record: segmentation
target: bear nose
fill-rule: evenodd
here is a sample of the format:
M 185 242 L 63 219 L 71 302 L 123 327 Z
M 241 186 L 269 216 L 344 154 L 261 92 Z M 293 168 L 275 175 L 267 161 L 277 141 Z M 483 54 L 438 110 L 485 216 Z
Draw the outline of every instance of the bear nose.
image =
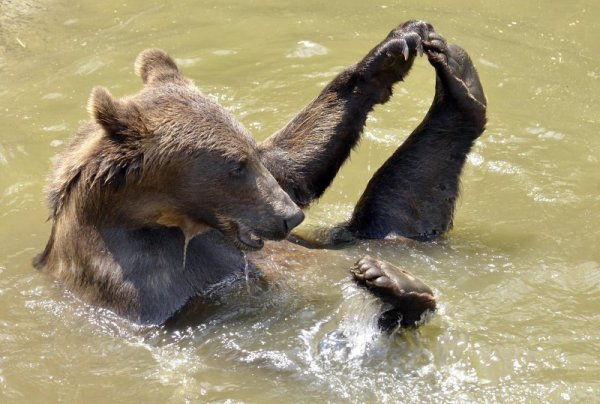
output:
M 289 232 L 303 221 L 305 217 L 304 213 L 299 209 L 297 209 L 297 211 L 287 218 L 284 221 L 286 232 Z

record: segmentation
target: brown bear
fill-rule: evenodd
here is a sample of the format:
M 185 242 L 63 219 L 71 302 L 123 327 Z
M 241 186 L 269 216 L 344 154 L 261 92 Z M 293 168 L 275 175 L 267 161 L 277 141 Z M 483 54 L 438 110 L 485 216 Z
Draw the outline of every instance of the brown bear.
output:
M 174 61 L 163 50 L 151 49 L 140 53 L 134 66 L 145 87 L 136 95 L 119 101 L 102 88 L 94 88 L 88 106 L 93 120 L 83 125 L 56 164 L 47 189 L 53 227 L 46 248 L 34 261 L 35 267 L 57 279 L 86 302 L 103 307 L 140 324 L 162 324 L 182 317 L 196 317 L 210 298 L 211 287 L 238 276 L 247 266 L 260 274 L 261 260 L 285 256 L 287 250 L 327 247 L 354 239 L 405 237 L 429 241 L 450 229 L 462 166 L 475 139 L 485 130 L 486 100 L 477 74 L 467 54 L 458 46 L 449 44 L 427 23 L 410 20 L 395 29 L 360 61 L 344 70 L 285 127 L 259 145 L 233 115 L 206 97 L 180 73 Z M 368 114 L 376 104 L 385 103 L 392 94 L 392 86 L 407 75 L 417 54 L 426 54 L 437 73 L 435 98 L 426 118 L 372 178 L 348 222 L 335 227 L 320 245 L 287 236 L 304 219 L 302 209 L 324 193 L 358 141 Z M 435 309 L 436 303 L 430 288 L 407 272 L 365 256 L 351 269 L 355 280 L 393 307 L 380 318 L 383 328 L 417 323 L 424 312 Z

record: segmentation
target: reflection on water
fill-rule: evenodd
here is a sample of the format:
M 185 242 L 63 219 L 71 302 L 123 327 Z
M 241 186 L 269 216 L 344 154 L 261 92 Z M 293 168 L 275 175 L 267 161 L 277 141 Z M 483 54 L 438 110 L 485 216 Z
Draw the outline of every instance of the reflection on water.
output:
M 598 5 L 588 2 L 507 2 L 497 5 L 468 0 L 444 4 L 426 1 L 415 5 L 363 2 L 191 2 L 48 2 L 20 2 L 21 10 L 6 12 L 8 2 L 0 3 L 0 118 L 3 126 L 0 143 L 0 395 L 6 401 L 142 401 L 161 402 L 202 401 L 334 401 L 366 402 L 479 401 L 584 401 L 598 391 L 600 344 L 600 238 L 597 230 L 600 189 L 597 127 L 600 87 Z M 281 127 L 343 67 L 357 60 L 399 22 L 416 17 L 431 21 L 442 34 L 469 50 L 479 69 L 490 105 L 489 126 L 469 157 L 453 233 L 437 243 L 401 246 L 387 241 L 355 246 L 325 260 L 313 257 L 276 268 L 280 279 L 268 290 L 247 292 L 245 281 L 216 307 L 201 324 L 176 331 L 141 329 L 102 310 L 87 307 L 30 267 L 31 258 L 44 246 L 49 230 L 41 191 L 51 160 L 86 116 L 85 107 L 91 87 L 104 84 L 114 95 L 125 96 L 141 88 L 131 66 L 140 49 L 162 46 L 176 58 L 182 69 L 211 97 L 233 111 L 260 140 Z M 394 98 L 371 115 L 363 141 L 323 199 L 308 212 L 306 227 L 331 225 L 347 218 L 370 176 L 422 118 L 433 96 L 433 73 L 425 60 L 418 60 L 407 82 L 396 88 Z M 423 327 L 382 336 L 374 325 L 380 305 L 351 283 L 348 271 L 354 260 L 366 253 L 409 269 L 433 286 L 441 304 L 437 314 Z

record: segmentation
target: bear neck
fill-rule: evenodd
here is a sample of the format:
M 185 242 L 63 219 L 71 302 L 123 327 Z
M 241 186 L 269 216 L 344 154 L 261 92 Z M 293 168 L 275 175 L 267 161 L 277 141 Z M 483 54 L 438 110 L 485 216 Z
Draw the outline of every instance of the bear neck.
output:
M 51 237 L 45 250 L 36 260 L 36 267 L 60 280 L 86 302 L 103 307 L 140 324 L 163 324 L 187 305 L 203 299 L 219 284 L 243 279 L 244 270 L 248 265 L 245 255 L 227 238 L 220 231 L 204 226 L 189 228 L 187 232 L 176 226 L 181 218 L 171 215 L 162 216 L 163 224 L 147 222 L 147 217 L 120 221 L 127 210 L 115 203 L 114 212 L 101 217 L 97 212 L 86 217 L 80 207 L 69 203 L 54 221 Z M 134 201 L 138 206 L 142 206 L 147 194 Z

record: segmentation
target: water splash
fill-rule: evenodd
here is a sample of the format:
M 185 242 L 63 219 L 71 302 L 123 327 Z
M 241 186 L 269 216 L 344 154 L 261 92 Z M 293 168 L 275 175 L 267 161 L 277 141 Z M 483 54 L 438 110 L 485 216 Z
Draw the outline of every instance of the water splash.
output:
M 348 300 L 347 313 L 341 325 L 341 329 L 348 340 L 349 352 L 349 359 L 362 359 L 382 347 L 376 347 L 376 342 L 381 335 L 377 322 L 382 310 L 381 302 L 377 299 L 369 295 L 357 294 L 353 285 L 344 290 L 346 295 L 357 296 Z
M 317 43 L 307 40 L 302 40 L 297 43 L 297 46 L 295 50 L 286 55 L 287 58 L 310 58 L 316 56 L 325 55 L 329 53 L 329 49 Z

